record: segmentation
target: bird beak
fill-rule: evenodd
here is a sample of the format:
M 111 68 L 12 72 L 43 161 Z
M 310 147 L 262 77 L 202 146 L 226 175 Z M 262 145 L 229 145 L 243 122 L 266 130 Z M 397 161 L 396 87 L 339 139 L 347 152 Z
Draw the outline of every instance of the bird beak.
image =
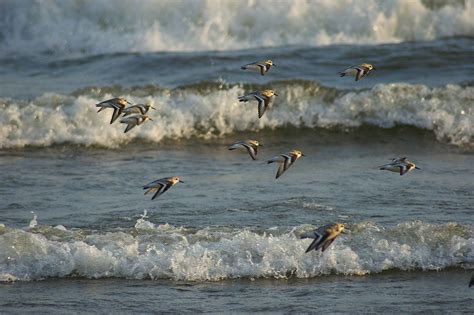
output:
M 157 109 L 152 106 L 151 107 L 150 105 L 151 109 L 155 110 Z
M 260 143 L 259 144 L 260 147 L 264 147 L 264 145 Z
M 420 168 L 415 166 L 415 169 L 422 170 Z
M 301 156 L 306 156 L 303 154 L 301 154 Z
M 127 100 L 126 100 L 127 103 L 131 105 L 133 104 L 129 101 Z
M 341 233 L 346 234 L 352 233 L 351 232 L 351 231 L 347 229 L 345 229 L 341 231 Z
M 376 70 L 375 66 L 374 68 L 373 66 L 372 70 Z
M 185 183 L 181 180 L 179 180 L 180 183 Z
M 278 94 L 274 93 L 274 96 L 278 96 Z
M 276 67 L 277 65 L 273 63 L 273 64 L 271 65 Z
M 149 117 L 148 119 L 152 121 L 155 121 L 153 119 Z

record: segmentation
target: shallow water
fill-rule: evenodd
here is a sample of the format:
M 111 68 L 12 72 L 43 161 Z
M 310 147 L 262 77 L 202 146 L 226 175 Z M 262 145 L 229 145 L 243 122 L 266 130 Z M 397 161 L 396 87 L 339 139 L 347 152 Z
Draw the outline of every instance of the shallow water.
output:
M 255 3 L 242 4 L 242 15 L 219 19 L 223 12 L 232 12 L 232 1 L 215 3 L 212 13 L 205 9 L 211 2 L 196 2 L 185 15 L 183 27 L 172 23 L 185 2 L 142 2 L 122 18 L 129 19 L 128 28 L 117 28 L 115 19 L 129 4 L 119 0 L 113 7 L 103 1 L 85 8 L 82 3 L 49 1 L 42 4 L 2 1 L 0 28 L 0 235 L 0 310 L 8 312 L 85 312 L 84 300 L 98 312 L 288 312 L 372 313 L 389 312 L 469 313 L 474 297 L 467 286 L 474 264 L 474 180 L 474 84 L 472 0 L 441 6 L 399 0 L 388 2 L 367 1 L 363 4 L 379 14 L 362 19 L 353 17 L 365 14 L 357 1 L 347 8 L 323 0 L 317 4 L 324 17 L 309 21 L 306 14 L 315 8 L 300 0 L 277 5 L 268 12 L 272 19 L 252 24 Z M 116 96 L 151 104 L 157 109 L 149 113 L 153 119 L 124 135 L 122 123 L 109 124 L 110 111 L 96 112 L 95 103 Z M 311 241 L 298 239 L 302 233 L 331 222 L 344 222 L 352 233 L 340 236 L 325 253 L 303 253 Z M 258 121 L 256 105 L 239 103 L 236 97 L 259 88 L 274 88 L 278 94 L 263 118 Z M 298 148 L 306 155 L 275 181 L 276 166 L 264 163 L 267 158 Z M 152 202 L 150 195 L 143 195 L 143 185 L 160 177 L 179 175 L 183 181 Z M 395 156 L 406 156 L 421 168 L 403 176 L 377 169 Z M 378 68 L 360 82 L 338 77 L 338 70 L 368 60 Z M 269 56 L 278 64 L 266 76 L 240 71 L 240 65 Z M 227 145 L 237 140 L 255 138 L 264 144 L 254 162 L 244 150 L 227 151 Z M 249 36 L 248 30 L 260 29 L 260 41 L 270 36 L 261 48 Z M 275 20 L 284 23 L 287 32 L 279 32 L 267 26 Z M 348 21 L 349 29 L 333 22 L 342 16 Z M 34 28 L 23 16 L 34 16 L 38 22 Z M 74 39 L 68 36 L 71 29 L 79 29 Z M 145 17 L 141 20 L 130 18 L 139 13 Z M 164 15 L 157 20 L 154 9 Z

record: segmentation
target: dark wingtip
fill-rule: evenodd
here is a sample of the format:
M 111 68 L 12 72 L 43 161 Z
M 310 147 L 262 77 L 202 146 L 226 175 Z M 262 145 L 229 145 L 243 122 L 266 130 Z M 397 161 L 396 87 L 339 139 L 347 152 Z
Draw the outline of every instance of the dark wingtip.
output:
M 246 70 L 246 67 L 242 66 L 241 69 L 242 70 Z
M 343 72 L 339 73 L 340 77 L 344 77 L 345 75 L 345 73 L 341 73 Z

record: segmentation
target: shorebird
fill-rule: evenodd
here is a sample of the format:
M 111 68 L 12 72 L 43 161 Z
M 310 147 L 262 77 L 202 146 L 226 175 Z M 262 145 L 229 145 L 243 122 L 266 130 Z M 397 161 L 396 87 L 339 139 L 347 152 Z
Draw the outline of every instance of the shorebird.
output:
M 179 177 L 166 177 L 154 181 L 147 184 L 142 188 L 146 190 L 145 195 L 150 192 L 155 192 L 151 200 L 153 200 L 165 192 L 170 188 L 179 182 L 183 183 L 185 182 L 181 181 Z
M 97 111 L 99 112 L 106 108 L 111 108 L 114 110 L 110 123 L 111 124 L 121 115 L 124 109 L 127 104 L 131 104 L 130 102 L 123 98 L 114 98 L 102 102 L 95 105 L 101 108 Z
M 307 232 L 300 236 L 301 239 L 309 238 L 313 238 L 314 240 L 306 250 L 305 254 L 314 249 L 316 251 L 321 248 L 322 253 L 327 249 L 340 233 L 346 234 L 349 230 L 345 229 L 344 224 L 338 223 L 330 224 L 320 227 L 313 231 Z
M 357 81 L 361 79 L 365 76 L 369 74 L 372 70 L 375 70 L 375 68 L 372 64 L 363 63 L 363 64 L 352 66 L 339 73 L 342 78 L 346 75 L 350 75 L 355 76 L 355 81 Z
M 406 157 L 402 157 L 404 158 L 393 158 L 391 163 L 390 163 L 380 166 L 380 170 L 385 170 L 398 173 L 400 174 L 400 176 L 405 174 L 410 171 L 414 169 L 421 169 L 418 167 L 413 163 L 407 160 Z
M 273 64 L 272 60 L 261 60 L 263 61 L 258 61 L 251 63 L 245 65 L 240 68 L 243 70 L 248 70 L 259 71 L 262 76 L 264 76 L 266 72 L 268 72 L 272 66 L 276 66 L 277 65 Z
M 148 119 L 154 121 L 147 115 L 131 115 L 133 116 L 128 116 L 124 118 L 121 119 L 120 122 L 121 123 L 127 124 L 127 126 L 124 132 L 125 133 L 126 133 L 130 130 L 146 121 Z
M 258 117 L 261 118 L 267 109 L 271 98 L 273 96 L 279 96 L 272 90 L 265 90 L 261 91 L 258 91 L 252 92 L 243 96 L 238 97 L 240 103 L 241 102 L 247 102 L 253 100 L 257 100 L 258 104 Z
M 241 140 L 243 141 L 238 141 L 228 146 L 228 150 L 234 150 L 242 146 L 242 147 L 246 148 L 249 154 L 253 160 L 256 160 L 257 151 L 259 146 L 264 146 L 261 144 L 256 140 Z
M 133 114 L 139 114 L 144 115 L 148 112 L 150 108 L 154 110 L 156 110 L 154 107 L 149 104 L 135 104 L 137 105 L 133 105 L 126 107 L 123 111 L 123 117 Z
M 268 160 L 267 161 L 268 164 L 273 163 L 275 162 L 280 164 L 277 172 L 276 177 L 278 179 L 295 161 L 302 156 L 304 156 L 301 151 L 297 150 L 292 150 L 294 151 L 291 151 L 286 154 L 282 154 L 274 157 Z

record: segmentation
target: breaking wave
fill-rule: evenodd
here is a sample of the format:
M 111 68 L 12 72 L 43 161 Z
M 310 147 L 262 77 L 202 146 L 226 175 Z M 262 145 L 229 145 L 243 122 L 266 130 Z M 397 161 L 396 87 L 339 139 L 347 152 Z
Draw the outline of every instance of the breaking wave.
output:
M 246 228 L 211 227 L 200 229 L 177 227 L 168 224 L 156 225 L 146 220 L 146 213 L 136 223 L 133 229 L 105 231 L 69 230 L 62 226 L 53 227 L 38 225 L 23 229 L 0 226 L 0 281 L 21 281 L 38 280 L 53 277 L 69 277 L 102 278 L 114 277 L 132 279 L 162 279 L 198 281 L 244 278 L 310 278 L 329 274 L 362 275 L 377 273 L 387 270 L 439 270 L 450 267 L 462 267 L 473 263 L 472 258 L 474 251 L 474 236 L 472 227 L 455 223 L 441 224 L 431 224 L 418 221 L 401 223 L 393 227 L 385 227 L 367 222 L 350 225 L 351 234 L 339 236 L 326 252 L 304 252 L 310 241 L 299 239 L 299 235 L 315 226 L 279 227 L 262 230 Z
M 337 43 L 353 44 L 394 43 L 406 41 L 428 40 L 457 36 L 474 36 L 474 0 L 447 1 L 393 0 L 384 1 L 372 0 L 355 1 L 310 0 L 278 1 L 266 0 L 256 1 L 248 0 L 244 1 L 222 0 L 177 1 L 150 0 L 134 2 L 126 0 L 88 2 L 79 0 L 67 1 L 54 0 L 30 1 L 3 0 L 0 4 L 0 50 L 8 55 L 11 51 L 24 53 L 81 54 L 99 54 L 129 52 L 230 50 L 262 47 L 292 45 L 316 46 Z
M 123 89 L 119 88 L 87 88 L 68 95 L 47 93 L 30 101 L 23 101 L 0 98 L 0 148 L 16 148 L 28 146 L 47 146 L 59 144 L 68 144 L 116 148 L 135 140 L 157 143 L 164 139 L 186 139 L 193 137 L 208 139 L 224 136 L 234 132 L 281 128 L 289 126 L 300 128 L 339 128 L 345 131 L 365 125 L 389 129 L 400 124 L 433 131 L 439 141 L 470 148 L 473 144 L 474 126 L 474 87 L 453 85 L 437 87 L 399 83 L 395 84 L 379 84 L 368 90 L 341 90 L 325 87 L 309 81 L 287 81 L 268 84 L 279 93 L 262 119 L 258 120 L 256 103 L 239 103 L 236 97 L 263 86 L 249 86 L 209 83 L 172 89 L 150 86 Z M 148 113 L 155 121 L 148 121 L 124 135 L 124 125 L 119 123 L 109 124 L 111 113 L 109 108 L 97 114 L 95 104 L 100 101 L 120 95 L 137 103 L 151 103 L 156 109 Z

